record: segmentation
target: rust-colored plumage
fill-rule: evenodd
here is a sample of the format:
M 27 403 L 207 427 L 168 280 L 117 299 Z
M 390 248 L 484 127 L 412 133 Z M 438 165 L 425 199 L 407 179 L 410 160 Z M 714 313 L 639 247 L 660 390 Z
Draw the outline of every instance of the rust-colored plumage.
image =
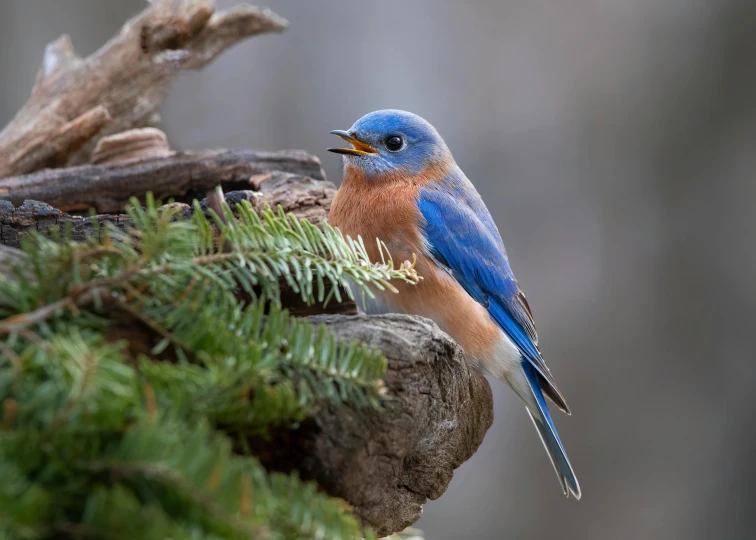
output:
M 367 181 L 362 170 L 354 167 L 346 168 L 343 182 L 332 204 L 328 222 L 353 238 L 362 237 L 372 261 L 380 260 L 376 239 L 383 240 L 395 261 L 413 260 L 413 253 L 417 258 L 416 270 L 423 279 L 416 285 L 405 283 L 394 283 L 400 293 L 376 290 L 382 301 L 397 312 L 414 313 L 434 319 L 441 328 L 454 337 L 472 358 L 483 358 L 490 353 L 500 334 L 500 330 L 482 306 L 468 295 L 451 276 L 440 268 L 427 254 L 418 225 L 422 218 L 416 204 L 417 193 L 421 186 L 446 174 L 447 170 L 442 166 L 437 165 L 412 177 L 403 176 L 374 182 Z

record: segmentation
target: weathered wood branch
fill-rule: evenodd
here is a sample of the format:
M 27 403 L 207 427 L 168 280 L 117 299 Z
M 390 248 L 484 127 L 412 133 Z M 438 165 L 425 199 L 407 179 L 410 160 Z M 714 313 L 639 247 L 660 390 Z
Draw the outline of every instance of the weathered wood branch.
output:
M 153 126 L 159 121 L 159 109 L 171 82 L 180 70 L 202 68 L 229 47 L 244 39 L 258 34 L 283 30 L 288 23 L 273 12 L 243 4 L 215 14 L 214 2 L 207 0 L 155 0 L 148 8 L 124 25 L 119 33 L 95 53 L 84 59 L 77 57 L 69 37 L 63 36 L 48 45 L 29 100 L 0 134 L 0 177 L 29 173 L 45 167 L 88 162 L 97 137 L 137 127 Z
M 326 218 L 328 209 L 336 190 L 334 186 L 328 182 L 314 180 L 308 177 L 289 173 L 275 172 L 268 177 L 267 181 L 259 185 L 259 190 L 245 190 L 228 192 L 225 196 L 226 200 L 232 207 L 243 200 L 249 201 L 255 209 L 261 209 L 268 205 L 275 209 L 279 205 L 287 212 L 291 212 L 316 224 L 320 223 Z M 70 227 L 73 239 L 82 240 L 94 231 L 91 218 L 87 216 L 71 215 L 47 204 L 28 199 L 18 206 L 14 206 L 10 201 L 0 199 L 0 244 L 19 248 L 23 237 L 33 231 L 48 235 L 56 228 Z M 95 219 L 99 224 L 110 222 L 121 228 L 128 224 L 128 218 L 124 213 L 96 214 Z M 173 203 L 181 206 L 183 217 L 188 218 L 193 211 L 190 205 L 185 203 Z M 200 206 L 207 207 L 203 199 Z
M 319 159 L 300 151 L 265 152 L 234 150 L 209 150 L 196 152 L 184 152 L 136 161 L 98 165 L 87 165 L 62 169 L 49 169 L 26 175 L 0 179 L 0 198 L 17 205 L 26 200 L 42 201 L 62 211 L 86 210 L 92 208 L 101 213 L 121 211 L 132 196 L 141 198 L 149 191 L 158 199 L 197 197 L 220 184 L 227 190 L 251 189 L 270 180 L 281 182 L 289 175 L 305 176 L 315 181 L 322 181 L 324 177 Z
M 281 471 L 298 470 L 303 478 L 315 480 L 330 494 L 344 499 L 352 505 L 355 512 L 381 536 L 400 531 L 417 520 L 427 499 L 436 499 L 446 490 L 455 470 L 477 450 L 493 420 L 493 405 L 491 389 L 485 378 L 466 363 L 460 348 L 431 321 L 418 317 L 398 315 L 366 316 L 336 316 L 318 316 L 309 318 L 312 322 L 325 324 L 342 339 L 363 341 L 380 349 L 388 360 L 388 370 L 384 378 L 389 398 L 385 402 L 385 411 L 379 413 L 326 404 L 315 416 L 296 431 L 283 431 L 269 440 L 253 440 L 251 445 L 266 466 Z

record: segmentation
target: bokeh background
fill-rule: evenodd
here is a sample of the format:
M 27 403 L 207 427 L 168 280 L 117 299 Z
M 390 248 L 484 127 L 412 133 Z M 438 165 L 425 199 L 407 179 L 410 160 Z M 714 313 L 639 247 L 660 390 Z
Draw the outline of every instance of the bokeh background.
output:
M 752 0 L 562 0 L 481 0 L 477 1 L 385 0 L 378 2 L 269 0 L 269 6 L 292 22 L 285 34 L 258 37 L 239 45 L 202 72 L 181 76 L 164 107 L 165 128 L 174 147 L 303 148 L 321 157 L 330 180 L 339 181 L 339 158 L 324 150 L 335 142 L 327 131 L 350 126 L 359 116 L 379 108 L 403 108 L 424 116 L 436 126 L 487 203 L 506 241 L 514 269 L 533 309 L 546 358 L 573 410 L 573 416 L 555 418 L 583 488 L 583 501 L 565 500 L 531 423 L 514 395 L 495 381 L 496 420 L 478 453 L 458 470 L 446 494 L 427 505 L 419 524 L 429 540 L 473 538 L 532 539 L 744 539 L 756 536 L 756 396 L 755 390 L 756 243 L 756 3 Z M 80 54 L 90 54 L 144 5 L 143 0 L 0 0 L 0 124 L 4 125 L 27 98 L 46 42 L 68 32 Z M 230 7 L 234 0 L 218 0 L 219 7 Z

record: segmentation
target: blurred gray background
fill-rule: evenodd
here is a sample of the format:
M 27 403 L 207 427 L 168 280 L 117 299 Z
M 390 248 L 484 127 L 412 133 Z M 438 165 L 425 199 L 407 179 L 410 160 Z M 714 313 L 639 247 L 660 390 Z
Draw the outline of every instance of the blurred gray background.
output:
M 531 423 L 514 395 L 495 381 L 496 420 L 478 453 L 458 470 L 447 493 L 427 506 L 419 525 L 430 540 L 473 538 L 532 539 L 746 539 L 756 535 L 756 457 L 754 325 L 756 318 L 756 3 L 752 0 L 560 0 L 483 0 L 477 1 L 383 0 L 379 2 L 270 0 L 269 6 L 292 22 L 286 33 L 255 38 L 236 47 L 204 71 L 180 76 L 164 108 L 165 128 L 174 147 L 303 148 L 321 157 L 330 179 L 339 182 L 339 158 L 324 151 L 336 142 L 327 131 L 347 128 L 361 115 L 379 108 L 403 108 L 424 116 L 440 130 L 461 166 L 481 192 L 506 241 L 514 269 L 534 311 L 545 356 L 573 410 L 573 416 L 555 418 L 583 488 L 583 501 L 565 500 Z M 68 32 L 79 54 L 90 54 L 145 4 L 140 0 L 0 0 L 0 124 L 5 124 L 26 99 L 47 42 Z

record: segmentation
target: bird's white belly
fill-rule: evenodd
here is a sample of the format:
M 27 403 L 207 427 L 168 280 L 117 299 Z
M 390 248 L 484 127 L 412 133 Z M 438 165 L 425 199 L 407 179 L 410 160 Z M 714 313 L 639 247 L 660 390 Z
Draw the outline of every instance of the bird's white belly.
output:
M 510 338 L 502 330 L 501 338 L 494 348 L 488 359 L 481 360 L 489 374 L 501 380 L 505 378 L 507 374 L 520 371 L 522 358 L 520 351 Z

